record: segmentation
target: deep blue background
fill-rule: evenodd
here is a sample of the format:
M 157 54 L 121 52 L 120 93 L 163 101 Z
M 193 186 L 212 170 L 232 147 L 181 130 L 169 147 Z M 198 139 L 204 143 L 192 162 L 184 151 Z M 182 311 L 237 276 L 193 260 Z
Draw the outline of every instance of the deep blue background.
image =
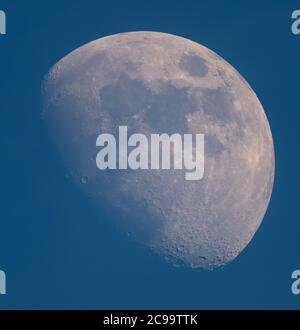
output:
M 0 268 L 7 272 L 7 295 L 0 297 L 0 308 L 234 308 L 300 308 L 300 296 L 291 295 L 291 272 L 300 267 L 299 175 L 300 71 L 300 37 L 291 33 L 291 14 L 300 4 L 292 1 L 111 1 L 92 0 L 78 1 L 0 1 L 0 8 L 6 11 L 8 23 L 6 36 L 0 36 L 0 176 Z M 74 49 L 92 40 L 115 33 L 137 30 L 146 30 L 166 32 L 186 37 L 207 46 L 227 60 L 245 77 L 257 94 L 265 109 L 273 133 L 276 155 L 276 177 L 271 203 L 262 225 L 249 245 L 235 261 L 223 269 L 212 272 L 197 273 L 173 268 L 128 240 L 110 224 L 110 214 L 96 214 L 88 201 L 65 177 L 66 172 L 51 143 L 47 129 L 41 117 L 40 86 L 43 76 L 54 63 Z

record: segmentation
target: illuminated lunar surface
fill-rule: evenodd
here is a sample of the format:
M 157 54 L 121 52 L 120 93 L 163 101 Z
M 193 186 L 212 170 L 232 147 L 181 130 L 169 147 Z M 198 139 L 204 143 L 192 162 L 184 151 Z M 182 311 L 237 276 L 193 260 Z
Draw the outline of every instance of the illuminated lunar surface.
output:
M 89 43 L 71 53 L 58 62 L 49 72 L 43 84 L 44 116 L 51 128 L 74 179 L 98 206 L 106 205 L 112 212 L 117 223 L 134 238 L 176 266 L 198 269 L 212 269 L 222 266 L 236 258 L 247 245 L 260 225 L 266 211 L 272 190 L 274 174 L 274 152 L 271 132 L 263 109 L 253 90 L 235 69 L 212 51 L 194 42 L 178 36 L 153 32 L 133 32 L 109 36 Z M 117 138 L 119 125 L 127 125 L 129 133 L 142 133 L 148 136 L 152 133 L 180 133 L 205 134 L 205 171 L 203 179 L 198 181 L 185 181 L 185 170 L 110 170 L 100 171 L 96 166 L 96 137 L 102 133 L 113 133 Z

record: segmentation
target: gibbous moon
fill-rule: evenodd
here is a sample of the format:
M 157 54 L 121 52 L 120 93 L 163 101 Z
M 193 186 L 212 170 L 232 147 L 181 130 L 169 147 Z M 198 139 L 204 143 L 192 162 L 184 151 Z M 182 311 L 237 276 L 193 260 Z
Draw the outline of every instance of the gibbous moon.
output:
M 274 152 L 271 132 L 264 110 L 253 90 L 235 69 L 214 52 L 190 40 L 169 34 L 153 32 L 132 32 L 114 35 L 96 40 L 77 49 L 59 61 L 48 73 L 43 83 L 44 116 L 60 149 L 74 179 L 97 205 L 109 207 L 112 213 L 112 219 L 135 239 L 176 266 L 198 269 L 213 269 L 228 263 L 237 257 L 250 241 L 261 223 L 267 208 L 272 190 L 274 175 Z M 97 153 L 96 140 L 99 134 L 108 133 L 117 136 L 120 125 L 128 126 L 128 134 L 141 133 L 147 136 L 151 134 L 205 134 L 205 167 L 203 179 L 196 181 L 185 181 L 185 170 L 98 170 L 95 160 Z

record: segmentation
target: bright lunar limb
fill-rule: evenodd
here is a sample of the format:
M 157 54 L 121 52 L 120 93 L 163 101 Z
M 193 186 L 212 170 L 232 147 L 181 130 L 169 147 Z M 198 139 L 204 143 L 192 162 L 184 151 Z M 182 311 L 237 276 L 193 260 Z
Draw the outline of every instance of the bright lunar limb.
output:
M 44 107 L 44 116 L 49 124 L 74 178 L 98 205 L 109 205 L 117 222 L 136 239 L 176 266 L 189 267 L 199 269 L 212 269 L 226 264 L 236 258 L 250 241 L 261 223 L 267 208 L 272 190 L 274 175 L 274 154 L 272 137 L 267 118 L 259 101 L 252 89 L 236 70 L 223 59 L 210 50 L 185 38 L 159 32 L 132 32 L 114 35 L 93 41 L 74 51 L 62 59 L 50 70 L 43 83 Z M 147 136 L 157 133 L 205 134 L 205 170 L 203 178 L 198 181 L 186 181 L 184 170 L 110 170 L 100 171 L 96 166 L 95 160 L 98 150 L 95 144 L 98 134 L 109 133 L 116 136 L 121 125 L 127 125 L 129 134 L 141 133 Z

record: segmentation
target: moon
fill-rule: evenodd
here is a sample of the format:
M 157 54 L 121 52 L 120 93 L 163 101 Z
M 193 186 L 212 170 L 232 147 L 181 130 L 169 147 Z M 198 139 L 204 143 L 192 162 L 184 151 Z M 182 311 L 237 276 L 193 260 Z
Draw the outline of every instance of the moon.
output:
M 274 151 L 271 131 L 263 108 L 254 92 L 242 76 L 229 64 L 214 52 L 199 44 L 179 36 L 156 32 L 128 32 L 105 37 L 89 43 L 73 51 L 53 66 L 44 79 L 42 86 L 44 104 L 43 115 L 61 152 L 73 179 L 97 206 L 106 206 L 112 211 L 112 220 L 132 237 L 176 267 L 211 270 L 225 265 L 235 259 L 250 242 L 261 223 L 269 203 L 274 179 Z M 98 150 L 95 141 L 100 133 L 110 133 L 116 136 L 120 125 L 128 125 L 128 134 L 142 133 L 148 136 L 155 133 L 205 134 L 205 169 L 203 178 L 198 181 L 186 181 L 184 170 L 98 170 L 95 161 Z

